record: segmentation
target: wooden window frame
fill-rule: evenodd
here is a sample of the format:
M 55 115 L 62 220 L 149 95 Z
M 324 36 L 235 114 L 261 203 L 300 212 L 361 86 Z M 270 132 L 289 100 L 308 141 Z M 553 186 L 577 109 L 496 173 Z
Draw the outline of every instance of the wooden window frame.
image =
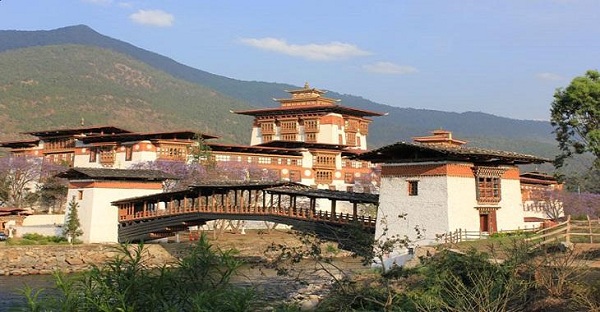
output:
M 88 150 L 90 150 L 89 161 L 91 163 L 96 163 L 97 161 L 97 156 L 98 152 L 96 148 L 94 147 L 93 147 Z
M 408 195 L 411 196 L 418 196 L 419 194 L 419 181 L 417 180 L 409 180 L 408 182 L 407 180 L 408 191 Z
M 485 176 L 479 176 L 476 178 L 477 188 L 477 199 L 478 203 L 496 203 L 500 202 L 501 198 L 501 177 Z
M 132 161 L 133 151 L 133 147 L 132 145 L 128 145 L 126 146 L 125 147 L 125 161 Z

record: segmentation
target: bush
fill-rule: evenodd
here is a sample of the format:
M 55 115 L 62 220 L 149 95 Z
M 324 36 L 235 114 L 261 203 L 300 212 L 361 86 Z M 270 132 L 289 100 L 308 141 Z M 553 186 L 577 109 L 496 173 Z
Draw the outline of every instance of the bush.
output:
M 40 234 L 34 233 L 28 233 L 23 235 L 21 239 L 13 239 L 9 240 L 9 244 L 14 245 L 38 245 L 59 244 L 63 244 L 68 241 L 63 237 L 57 236 L 45 236 Z
M 89 271 L 77 276 L 66 278 L 59 274 L 55 276 L 58 293 L 43 301 L 28 298 L 29 310 L 50 311 L 253 311 L 254 294 L 252 290 L 231 286 L 230 279 L 243 263 L 235 259 L 233 250 L 223 251 L 213 248 L 203 234 L 189 255 L 180 260 L 174 268 L 163 267 L 158 269 L 150 269 L 145 265 L 143 244 L 135 247 L 119 246 L 119 255 L 101 267 L 95 266 Z

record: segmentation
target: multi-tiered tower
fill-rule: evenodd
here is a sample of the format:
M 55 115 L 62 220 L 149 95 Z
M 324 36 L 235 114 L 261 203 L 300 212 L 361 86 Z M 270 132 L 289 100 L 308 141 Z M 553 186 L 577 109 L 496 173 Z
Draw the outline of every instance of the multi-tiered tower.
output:
M 239 114 L 254 116 L 254 121 L 251 140 L 251 145 L 263 145 L 273 141 L 300 142 L 339 145 L 343 145 L 349 148 L 361 150 L 367 150 L 367 143 L 368 127 L 371 121 L 368 117 L 383 116 L 380 113 L 352 108 L 339 105 L 337 100 L 322 96 L 327 92 L 314 88 L 310 88 L 307 82 L 302 89 L 286 91 L 291 94 L 291 98 L 277 99 L 281 107 L 235 112 Z

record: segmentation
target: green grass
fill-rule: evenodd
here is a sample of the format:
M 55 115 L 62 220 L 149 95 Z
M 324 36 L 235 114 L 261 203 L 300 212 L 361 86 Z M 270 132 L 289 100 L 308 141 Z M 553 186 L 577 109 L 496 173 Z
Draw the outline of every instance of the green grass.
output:
M 25 234 L 20 238 L 9 238 L 6 242 L 7 245 L 19 246 L 20 245 L 61 245 L 68 244 L 66 238 L 58 236 L 45 236 L 40 234 L 31 233 Z

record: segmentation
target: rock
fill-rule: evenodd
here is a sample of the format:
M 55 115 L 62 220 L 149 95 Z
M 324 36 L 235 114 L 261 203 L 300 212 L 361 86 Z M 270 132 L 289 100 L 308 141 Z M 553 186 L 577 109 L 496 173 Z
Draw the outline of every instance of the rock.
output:
M 300 303 L 300 311 L 315 311 L 318 305 L 320 300 L 319 301 L 318 295 L 316 298 L 312 298 L 309 296 L 310 297 L 304 300 Z

